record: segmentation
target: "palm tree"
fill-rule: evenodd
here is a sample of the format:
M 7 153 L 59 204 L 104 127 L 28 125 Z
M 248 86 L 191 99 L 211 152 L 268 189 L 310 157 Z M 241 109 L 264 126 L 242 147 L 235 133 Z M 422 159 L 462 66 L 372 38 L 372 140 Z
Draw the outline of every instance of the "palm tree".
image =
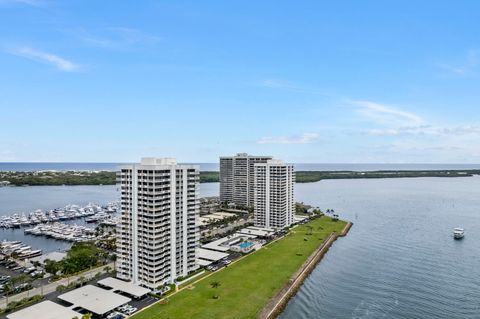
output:
M 306 227 L 308 228 L 307 235 L 312 235 L 313 233 L 313 227 L 309 225 Z
M 80 286 L 83 286 L 86 281 L 86 278 L 84 276 L 80 276 L 82 277 L 79 277 L 78 281 L 80 284 Z
M 8 306 L 8 300 L 9 294 L 11 294 L 14 290 L 14 289 L 17 285 L 18 284 L 25 281 L 28 276 L 24 275 L 26 274 L 21 274 L 21 275 L 11 278 L 4 286 L 4 291 L 6 298 L 6 303 Z
M 8 282 L 4 284 L 3 292 L 4 292 L 6 299 L 6 304 L 8 305 L 9 302 L 8 301 L 9 294 L 11 293 L 13 289 L 13 285 L 12 280 L 9 280 Z
M 217 288 L 222 284 L 218 281 L 214 281 L 210 283 L 211 287 L 213 288 Z
M 114 264 L 113 266 L 113 270 L 117 269 L 116 268 L 116 264 L 117 256 L 116 254 L 112 254 L 111 256 L 110 254 L 110 259 L 112 260 Z

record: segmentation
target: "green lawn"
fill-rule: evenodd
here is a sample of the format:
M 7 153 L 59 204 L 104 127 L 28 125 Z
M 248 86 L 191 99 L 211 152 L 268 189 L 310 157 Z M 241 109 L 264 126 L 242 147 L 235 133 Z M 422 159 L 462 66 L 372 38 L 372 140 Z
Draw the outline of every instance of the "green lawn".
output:
M 168 304 L 157 304 L 134 316 L 133 319 L 180 318 L 212 319 L 217 318 L 255 318 L 265 305 L 284 285 L 292 275 L 329 234 L 335 231 L 340 232 L 346 223 L 342 221 L 334 222 L 328 217 L 323 217 L 295 228 L 284 238 L 265 247 L 223 270 L 217 272 L 196 284 L 192 290 L 186 289 L 170 297 Z M 219 288 L 212 288 L 210 283 L 216 281 L 220 283 Z M 213 299 L 213 295 L 218 295 L 219 299 Z

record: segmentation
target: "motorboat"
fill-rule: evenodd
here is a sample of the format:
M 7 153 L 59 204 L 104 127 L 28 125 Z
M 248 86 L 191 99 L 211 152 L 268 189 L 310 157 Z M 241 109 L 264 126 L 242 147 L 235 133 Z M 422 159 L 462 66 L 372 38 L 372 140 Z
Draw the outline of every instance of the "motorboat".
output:
M 453 235 L 455 239 L 462 239 L 464 236 L 464 229 L 462 228 L 454 228 L 454 230 Z

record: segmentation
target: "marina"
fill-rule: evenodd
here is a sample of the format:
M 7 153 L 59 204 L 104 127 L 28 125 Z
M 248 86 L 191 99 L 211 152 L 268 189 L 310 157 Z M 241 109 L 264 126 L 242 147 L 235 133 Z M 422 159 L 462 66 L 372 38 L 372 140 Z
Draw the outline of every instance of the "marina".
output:
M 34 212 L 40 209 L 46 214 L 56 207 L 62 207 L 63 211 L 67 203 L 74 204 L 69 206 L 78 207 L 99 206 L 101 209 L 102 205 L 90 203 L 117 203 L 119 195 L 115 186 L 108 185 L 104 186 L 95 186 L 40 186 L 18 187 L 4 187 L 0 188 L 1 205 L 0 208 L 0 220 L 4 217 L 11 217 L 15 213 L 20 217 L 30 215 L 22 212 Z M 14 228 L 10 228 L 0 227 L 0 240 L 19 241 L 36 249 L 42 249 L 43 254 L 47 254 L 53 252 L 60 252 L 68 250 L 73 242 L 46 236 L 38 236 L 24 233 L 25 229 L 30 229 L 42 224 L 55 223 L 54 221 L 44 223 L 30 224 Z M 117 213 L 111 213 L 108 218 L 92 223 L 86 221 L 87 218 L 95 215 L 84 217 L 60 220 L 56 221 L 69 225 L 85 226 L 89 228 L 94 228 L 98 225 L 109 227 L 113 227 L 118 221 Z M 202 197 L 213 196 L 218 194 L 218 183 L 202 184 L 200 191 Z
M 35 249 L 27 245 L 20 241 L 7 241 L 5 240 L 0 243 L 0 252 L 3 256 L 14 257 L 21 260 L 35 257 L 39 256 L 43 253 L 41 249 Z
M 110 203 L 104 206 L 91 203 L 83 207 L 76 205 L 68 205 L 63 208 L 59 208 L 51 210 L 45 211 L 39 209 L 29 213 L 17 213 L 10 215 L 4 215 L 0 217 L 0 228 L 18 228 L 45 223 L 63 221 L 84 218 L 86 222 L 97 222 L 108 218 L 118 210 L 118 203 Z
M 92 228 L 84 227 L 86 226 L 71 225 L 55 222 L 56 223 L 38 225 L 32 228 L 25 229 L 23 233 L 36 236 L 44 236 L 50 238 L 72 242 L 82 242 L 94 240 L 96 238 L 94 234 L 95 230 Z

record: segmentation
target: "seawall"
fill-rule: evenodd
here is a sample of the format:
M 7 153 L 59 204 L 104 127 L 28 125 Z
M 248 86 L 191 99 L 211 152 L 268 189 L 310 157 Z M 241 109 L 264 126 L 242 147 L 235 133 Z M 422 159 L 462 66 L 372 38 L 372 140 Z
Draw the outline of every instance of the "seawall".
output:
M 305 280 L 313 270 L 337 238 L 346 236 L 353 224 L 349 221 L 345 226 L 341 233 L 332 233 L 327 238 L 307 259 L 297 272 L 295 272 L 286 284 L 267 304 L 257 317 L 261 319 L 274 319 L 281 313 L 288 303 L 288 302 L 298 291 Z

